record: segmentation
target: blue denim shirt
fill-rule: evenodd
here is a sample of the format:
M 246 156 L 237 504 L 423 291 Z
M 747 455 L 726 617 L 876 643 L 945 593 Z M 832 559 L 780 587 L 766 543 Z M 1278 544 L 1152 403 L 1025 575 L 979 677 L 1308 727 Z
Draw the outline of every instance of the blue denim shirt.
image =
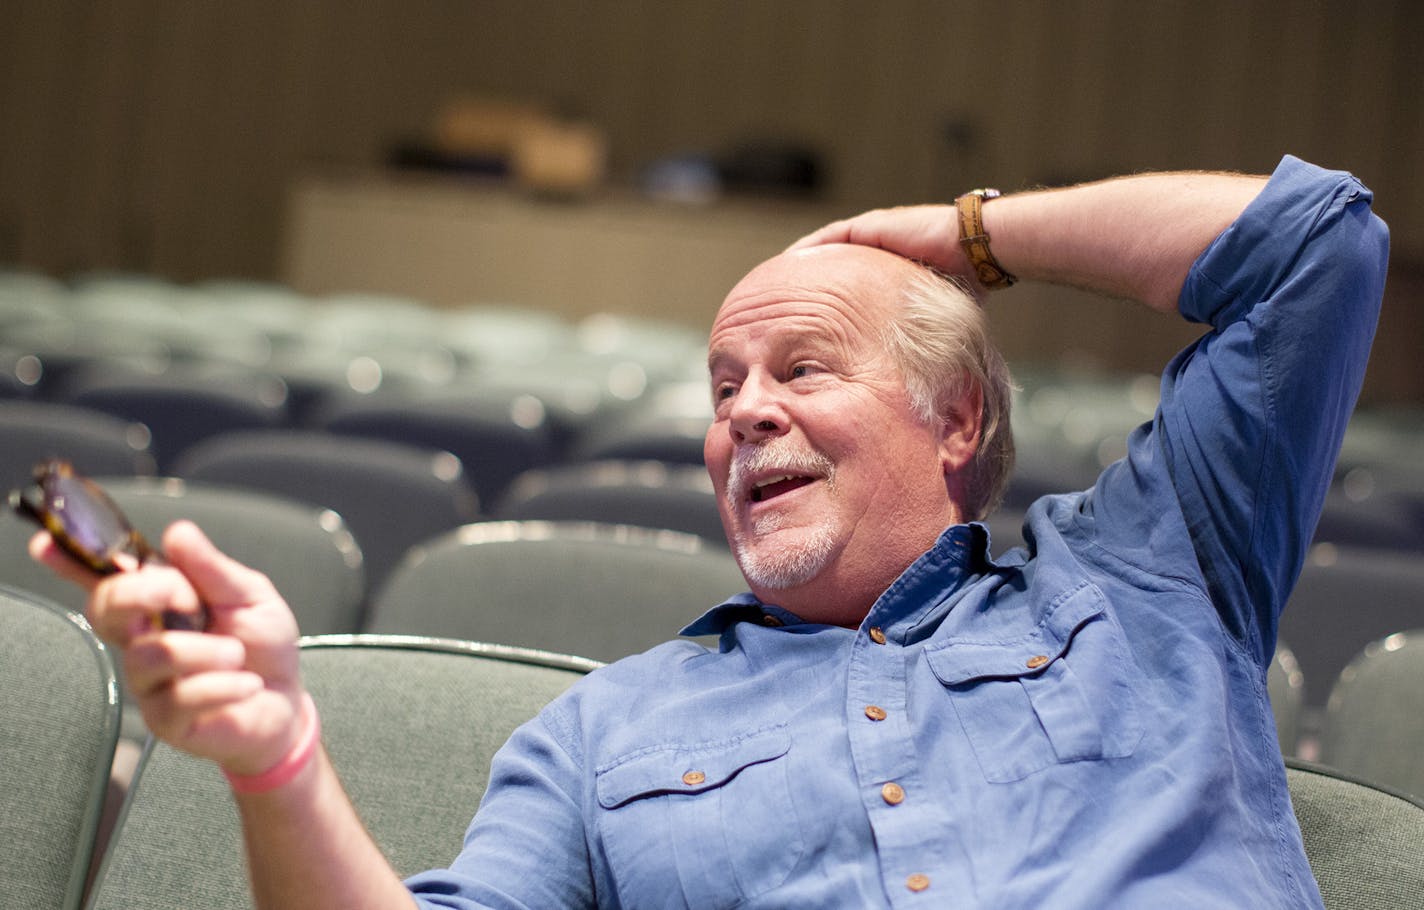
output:
M 719 651 L 676 641 L 593 672 L 518 731 L 495 759 L 490 787 L 452 868 L 414 876 L 408 883 L 425 907 L 809 907 L 1142 908 L 1305 908 L 1321 906 L 1290 804 L 1265 683 L 1279 613 L 1298 571 L 1361 380 L 1382 293 L 1388 231 L 1369 211 L 1370 192 L 1351 177 L 1286 158 L 1257 200 L 1196 262 L 1181 294 L 1180 310 L 1211 329 L 1166 368 L 1157 416 L 1131 436 L 1128 454 L 1088 491 L 1044 498 L 1027 515 L 1026 547 L 992 558 L 982 525 L 953 526 L 882 595 L 858 630 L 813 624 L 744 594 L 712 610 L 685 631 L 721 634 Z

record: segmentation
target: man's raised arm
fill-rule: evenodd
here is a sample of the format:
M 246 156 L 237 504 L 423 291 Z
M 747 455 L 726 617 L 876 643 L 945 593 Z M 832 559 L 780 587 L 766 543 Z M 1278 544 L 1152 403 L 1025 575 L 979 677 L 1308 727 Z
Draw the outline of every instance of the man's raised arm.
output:
M 1065 284 L 1141 302 L 1163 312 L 1175 312 L 1178 295 L 1191 265 L 1208 244 L 1236 219 L 1267 182 L 1264 177 L 1202 172 L 1171 172 L 1117 178 L 1063 189 L 1012 193 L 982 205 L 983 226 L 994 258 L 1003 269 L 1019 279 Z M 942 204 L 876 210 L 831 224 L 801 239 L 794 247 L 844 241 L 880 247 L 926 263 L 965 280 L 982 292 L 960 241 L 960 215 L 954 205 Z
M 1265 665 L 1274 647 L 1277 620 L 1298 574 L 1329 485 L 1340 444 L 1360 389 L 1380 308 L 1388 259 L 1388 228 L 1371 210 L 1372 194 L 1356 177 L 1285 156 L 1269 179 L 1208 172 L 1147 173 L 1056 190 L 1016 193 L 981 202 L 982 236 L 974 255 L 1021 279 L 1059 283 L 1137 301 L 1212 327 L 1164 367 L 1159 410 L 1145 432 L 1128 439 L 1135 471 L 1105 471 L 1090 502 L 1095 514 L 1130 514 L 1142 502 L 1140 483 L 1153 476 L 1170 483 L 1202 572 L 1204 588 L 1226 625 Z M 961 212 L 952 204 L 877 210 L 826 226 L 796 244 L 851 242 L 879 246 L 960 277 L 982 294 L 981 275 L 961 241 Z M 1140 533 L 1112 542 L 1103 539 L 1131 523 L 1097 521 L 1098 542 L 1132 552 L 1152 569 L 1154 553 L 1139 552 Z

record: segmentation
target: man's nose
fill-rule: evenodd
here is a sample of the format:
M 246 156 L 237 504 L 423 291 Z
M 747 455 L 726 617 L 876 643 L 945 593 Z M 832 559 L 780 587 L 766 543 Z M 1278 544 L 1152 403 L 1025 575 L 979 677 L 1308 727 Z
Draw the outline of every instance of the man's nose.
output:
M 730 418 L 730 431 L 736 444 L 755 443 L 786 432 L 789 426 L 789 418 L 779 395 L 765 380 L 753 380 L 749 378 L 739 389 L 733 402 Z

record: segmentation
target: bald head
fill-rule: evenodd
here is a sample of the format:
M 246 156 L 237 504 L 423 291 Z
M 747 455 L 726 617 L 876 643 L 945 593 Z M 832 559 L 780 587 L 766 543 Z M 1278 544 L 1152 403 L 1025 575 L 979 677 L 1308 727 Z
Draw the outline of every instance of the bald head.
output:
M 774 293 L 828 294 L 853 297 L 859 306 L 873 308 L 888 307 L 901 300 L 900 295 L 924 268 L 900 256 L 877 248 L 848 244 L 830 244 L 784 252 L 763 262 L 751 270 L 728 294 L 718 318 L 729 309 Z

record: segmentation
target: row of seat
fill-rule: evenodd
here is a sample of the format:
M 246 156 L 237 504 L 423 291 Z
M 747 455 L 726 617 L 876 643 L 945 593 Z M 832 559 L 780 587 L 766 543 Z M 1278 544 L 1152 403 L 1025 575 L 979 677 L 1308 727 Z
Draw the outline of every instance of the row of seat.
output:
M 534 467 L 602 459 L 653 459 L 678 464 L 701 464 L 703 436 L 711 416 L 702 381 L 666 383 L 634 401 L 592 403 L 580 413 L 558 403 L 554 389 L 541 390 L 508 376 L 479 384 L 453 384 L 416 393 L 391 391 L 363 395 L 332 393 L 298 421 L 284 408 L 284 386 L 252 373 L 174 371 L 160 375 L 117 374 L 109 367 L 90 367 L 83 382 L 72 381 L 61 398 L 4 402 L 18 423 L 23 405 L 34 414 L 22 419 L 35 424 L 46 407 L 59 415 L 52 419 L 93 446 L 103 437 L 116 437 L 117 458 L 149 464 L 159 473 L 173 474 L 186 453 L 215 436 L 241 431 L 294 430 L 392 442 L 449 452 L 459 458 L 471 487 L 487 507 L 497 502 L 517 474 Z M 1329 493 L 1316 539 L 1424 551 L 1424 460 L 1405 461 L 1402 446 L 1366 455 L 1351 445 Z M 1086 447 L 1068 440 L 1062 427 L 1049 431 L 1029 417 L 1033 409 L 1025 407 L 1014 420 L 1020 455 L 1005 505 L 1022 510 L 1040 494 L 1086 488 L 1107 460 L 1117 456 L 1128 431 L 1123 426 L 1099 427 L 1102 443 Z M 109 415 L 111 427 L 85 431 L 91 411 Z M 1125 420 L 1141 416 L 1126 410 Z
M 179 285 L 146 275 L 79 275 L 64 283 L 42 275 L 0 274 L 0 395 L 81 405 L 143 424 L 156 471 L 171 475 L 179 455 L 214 433 L 283 427 L 375 438 L 448 451 L 457 456 L 487 513 L 520 471 L 570 461 L 638 458 L 699 465 L 702 435 L 710 415 L 701 331 L 657 321 L 604 314 L 573 323 L 531 308 L 484 306 L 435 308 L 407 298 L 346 294 L 314 299 L 279 285 L 221 282 Z M 1012 417 L 1021 455 L 1007 506 L 1020 511 L 1038 494 L 1084 488 L 1102 467 L 1121 454 L 1128 431 L 1151 416 L 1158 397 L 1156 377 L 1106 375 L 1015 363 L 1019 386 Z M 1424 551 L 1424 419 L 1418 411 L 1377 408 L 1352 420 L 1340 466 L 1316 539 Z
M 0 273 L 0 363 L 8 380 L 0 383 L 0 394 L 82 404 L 145 422 L 154 433 L 154 453 L 163 471 L 170 456 L 215 429 L 358 426 L 373 420 L 404 420 L 403 433 L 419 435 L 422 422 L 480 422 L 480 428 L 456 427 L 473 445 L 443 432 L 441 446 L 463 456 L 476 455 L 485 440 L 518 446 L 527 462 L 561 455 L 589 417 L 647 397 L 650 389 L 695 378 L 699 413 L 707 410 L 701 333 L 683 325 L 602 315 L 573 324 L 545 312 L 511 307 L 477 306 L 443 310 L 401 298 L 347 294 L 315 300 L 280 287 L 184 286 L 134 276 L 84 279 L 65 285 L 22 286 L 8 295 Z M 473 468 L 481 459 L 466 457 L 483 494 L 483 473 Z M 506 436 L 488 439 L 497 428 Z
M 294 429 L 387 440 L 448 451 L 462 459 L 471 485 L 485 502 L 493 502 L 516 473 L 523 469 L 562 461 L 606 457 L 624 442 L 617 436 L 626 422 L 633 422 L 622 403 L 603 402 L 578 414 L 560 400 L 558 389 L 531 391 L 533 385 L 508 376 L 411 391 L 379 390 L 366 394 L 330 389 L 298 416 L 289 405 L 289 384 L 257 373 L 219 369 L 171 369 L 157 374 L 137 373 L 109 364 L 93 364 L 76 370 L 61 388 L 31 402 L 79 407 L 139 425 L 140 442 L 160 473 L 171 473 L 181 454 L 215 435 L 239 431 Z M 695 434 L 676 438 L 678 460 L 700 459 L 702 421 Z M 705 398 L 705 385 L 698 383 L 698 392 Z
M 104 794 L 103 773 L 115 745 L 118 709 L 112 661 L 80 616 L 17 591 L 0 587 L 0 679 L 8 693 L 0 724 L 0 905 L 41 910 L 74 910 L 86 899 L 90 908 L 246 908 L 250 906 L 237 819 L 224 782 L 207 764 L 154 742 L 145 751 L 116 828 L 102 847 L 96 840 Z M 303 640 L 301 670 L 323 716 L 323 740 L 360 816 L 399 874 L 447 864 L 486 785 L 490 758 L 510 732 L 597 662 L 506 646 L 406 636 L 320 636 Z M 1424 841 L 1424 802 L 1319 765 L 1288 761 L 1287 780 L 1308 856 L 1327 906 L 1340 909 L 1409 906 L 1424 887 L 1418 852 Z M 408 748 L 412 742 L 437 742 L 440 750 Z
M 721 534 L 705 478 L 699 478 L 705 418 L 626 413 L 587 435 L 598 442 L 577 456 L 555 461 L 532 451 L 522 429 L 453 400 L 404 409 L 351 411 L 351 421 L 333 429 L 224 429 L 171 454 L 163 471 L 154 457 L 146 424 L 69 403 L 0 400 L 0 433 L 9 443 L 0 453 L 0 480 L 18 486 L 36 461 L 57 454 L 66 455 L 85 473 L 98 475 L 161 474 L 270 490 L 338 509 L 363 541 L 372 578 L 382 576 L 416 538 L 481 517 L 597 517 L 616 522 L 658 524 L 720 540 Z M 1424 553 L 1424 466 L 1412 473 L 1355 464 L 1329 492 L 1315 539 L 1320 542 Z M 1053 461 L 1043 449 L 1023 448 L 1000 516 L 993 518 L 997 540 L 1007 546 L 1019 541 L 1017 518 L 1039 494 L 1085 487 L 1093 479 L 1085 469 L 1076 475 L 1071 462 Z M 560 513 L 577 497 L 585 498 L 583 514 Z M 537 507 L 528 501 L 536 495 L 547 503 Z M 609 468 L 605 465 L 639 463 L 638 467 Z
M 169 476 L 210 485 L 222 485 L 280 495 L 337 511 L 362 545 L 368 586 L 374 590 L 413 544 L 479 518 L 591 519 L 693 532 L 714 545 L 725 545 L 709 478 L 700 466 L 658 461 L 591 460 L 519 470 L 497 499 L 481 499 L 461 459 L 445 450 L 401 441 L 300 430 L 255 430 L 223 433 L 187 449 L 173 462 Z M 0 474 L 12 489 L 26 481 L 35 463 L 55 455 L 64 455 L 83 473 L 101 477 L 152 476 L 156 469 L 142 448 L 134 448 L 132 425 L 110 416 L 47 403 L 0 401 L 0 433 L 8 442 L 0 452 Z
M 731 551 L 678 531 L 587 521 L 489 521 L 469 523 L 434 535 L 413 547 L 377 589 L 365 585 L 361 547 L 336 512 L 277 496 L 168 478 L 104 478 L 105 487 L 143 535 L 156 539 L 175 519 L 194 520 L 226 553 L 268 575 L 291 604 L 304 634 L 383 632 L 486 640 L 571 653 L 606 661 L 640 651 L 673 637 L 690 619 L 745 587 Z M 29 559 L 24 545 L 34 529 L 16 515 L 0 514 L 0 580 L 76 608 L 83 607 L 82 592 Z

